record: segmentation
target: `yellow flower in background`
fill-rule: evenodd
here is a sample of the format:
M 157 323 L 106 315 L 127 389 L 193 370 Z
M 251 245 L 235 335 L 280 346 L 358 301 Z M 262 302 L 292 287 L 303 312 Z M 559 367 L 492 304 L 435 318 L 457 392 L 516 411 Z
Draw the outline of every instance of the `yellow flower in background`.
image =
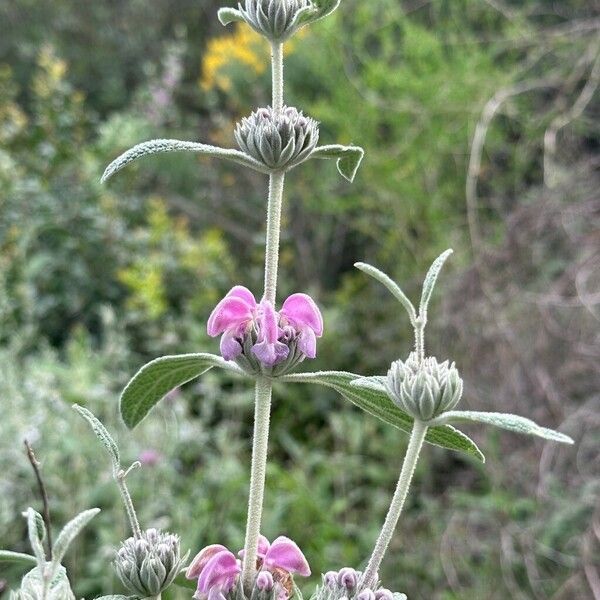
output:
M 202 74 L 200 80 L 200 85 L 203 90 L 218 89 L 225 92 L 230 91 L 232 84 L 231 78 L 227 73 L 228 67 L 240 66 L 251 69 L 257 76 L 261 75 L 268 69 L 270 57 L 270 50 L 268 41 L 244 23 L 236 23 L 232 35 L 228 34 L 211 39 L 208 43 L 202 62 Z M 294 50 L 294 41 L 289 41 L 285 47 L 285 53 L 290 55 Z M 298 37 L 304 37 L 304 31 L 298 32 Z

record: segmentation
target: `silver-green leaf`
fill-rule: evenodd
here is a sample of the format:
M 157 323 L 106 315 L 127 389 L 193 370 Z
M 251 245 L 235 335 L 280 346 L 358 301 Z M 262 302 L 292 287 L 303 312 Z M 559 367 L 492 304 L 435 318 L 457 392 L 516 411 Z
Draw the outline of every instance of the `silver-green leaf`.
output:
M 112 461 L 114 471 L 117 472 L 120 468 L 120 454 L 117 444 L 101 422 L 87 409 L 76 404 L 72 408 L 77 412 L 87 421 L 98 438 L 108 451 Z
M 29 541 L 39 566 L 43 566 L 46 561 L 45 552 L 43 546 L 43 541 L 46 536 L 46 529 L 44 521 L 41 515 L 29 506 L 25 514 L 27 520 Z
M 448 249 L 435 260 L 431 266 L 425 278 L 420 302 L 419 315 L 422 319 L 426 320 L 428 306 L 440 272 L 447 259 L 453 254 L 453 249 Z
M 218 18 L 222 25 L 226 26 L 234 22 L 246 22 L 242 14 L 239 10 L 229 7 L 223 7 L 218 10 Z
M 58 569 L 70 545 L 75 538 L 92 519 L 100 512 L 100 508 L 94 508 L 82 512 L 64 526 L 59 535 L 53 547 L 52 560 L 52 568 L 54 572 Z
M 540 426 L 531 420 L 520 416 L 504 413 L 469 411 L 451 411 L 444 413 L 433 422 L 437 423 L 474 422 L 490 425 L 517 433 L 536 436 L 545 439 L 567 444 L 574 444 L 573 439 L 566 435 L 551 429 Z
M 170 139 L 157 139 L 138 144 L 125 152 L 109 164 L 101 178 L 101 182 L 105 182 L 116 173 L 132 162 L 145 156 L 161 153 L 178 152 L 191 152 L 231 161 L 265 174 L 270 172 L 266 166 L 241 151 L 233 149 L 226 149 L 200 143 Z
M 399 285 L 394 282 L 391 278 L 377 268 L 365 263 L 359 262 L 354 265 L 356 268 L 369 275 L 384 285 L 392 294 L 404 307 L 408 313 L 412 325 L 415 325 L 417 317 L 415 308 L 412 303 L 402 290 Z
M 0 563 L 19 563 L 30 566 L 34 566 L 38 563 L 36 557 L 31 555 L 22 553 L 2 550 L 0 550 Z
M 370 414 L 395 427 L 407 433 L 412 431 L 413 419 L 394 405 L 385 392 L 375 389 L 359 387 L 353 384 L 359 377 L 351 373 L 341 372 L 315 372 L 289 375 L 279 378 L 279 381 L 303 383 L 315 383 L 329 387 L 340 393 L 343 397 Z M 468 436 L 448 425 L 429 427 L 426 437 L 428 443 L 449 449 L 461 452 L 484 462 L 485 458 L 477 446 Z
M 351 183 L 353 181 L 364 156 L 364 151 L 362 148 L 355 146 L 330 145 L 318 147 L 311 153 L 311 158 L 324 159 L 337 159 L 337 167 L 340 174 Z
M 226 361 L 221 357 L 211 354 L 200 353 L 194 354 L 167 356 L 156 359 L 142 367 L 126 386 L 120 398 L 120 410 L 124 423 L 131 429 L 137 426 L 157 403 L 168 393 L 174 389 L 194 379 L 214 367 L 219 367 L 243 375 L 243 371 L 233 363 Z

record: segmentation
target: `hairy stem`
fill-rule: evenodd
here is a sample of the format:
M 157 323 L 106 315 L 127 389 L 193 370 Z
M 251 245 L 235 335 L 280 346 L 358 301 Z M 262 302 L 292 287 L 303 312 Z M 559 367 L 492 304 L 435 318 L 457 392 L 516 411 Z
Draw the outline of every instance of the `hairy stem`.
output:
M 126 511 L 132 530 L 134 538 L 139 539 L 141 538 L 141 530 L 137 516 L 130 493 L 125 482 L 126 473 L 122 470 L 117 473 L 115 477 Z
M 254 429 L 248 515 L 245 540 L 243 566 L 243 580 L 244 586 L 247 590 L 251 589 L 255 573 L 262 514 L 267 458 L 272 388 L 271 381 L 263 377 L 256 380 L 255 397 Z
M 377 576 L 382 560 L 392 538 L 405 502 L 428 427 L 425 423 L 415 420 L 412 432 L 396 489 L 389 508 L 385 521 L 378 538 L 361 582 L 364 587 L 370 587 L 376 584 Z
M 416 321 L 414 326 L 415 340 L 415 350 L 417 355 L 418 363 L 421 365 L 425 357 L 425 352 L 424 333 L 425 323 L 421 316 L 419 316 Z
M 267 220 L 267 227 L 265 261 L 265 283 L 264 298 L 275 305 L 277 287 L 281 217 L 284 182 L 285 174 L 282 172 L 270 175 Z
M 253 584 L 255 573 L 262 514 L 267 460 L 272 384 L 270 380 L 265 378 L 258 378 L 255 387 L 255 404 L 254 427 L 249 497 L 242 572 L 242 580 L 244 587 L 249 591 Z M 283 171 L 270 174 L 267 216 L 264 285 L 264 299 L 275 305 L 277 287 L 282 204 L 285 175 Z M 272 108 L 279 113 L 283 106 L 283 45 L 279 43 L 272 43 Z
M 272 106 L 275 112 L 281 112 L 283 105 L 284 78 L 283 75 L 283 44 L 274 42 L 271 46 L 272 76 Z

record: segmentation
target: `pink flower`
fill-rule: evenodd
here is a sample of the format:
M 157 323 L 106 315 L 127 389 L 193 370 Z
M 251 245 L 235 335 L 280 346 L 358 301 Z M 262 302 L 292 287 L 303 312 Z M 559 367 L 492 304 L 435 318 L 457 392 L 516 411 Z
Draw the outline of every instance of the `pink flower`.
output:
M 269 590 L 278 585 L 279 597 L 283 600 L 287 600 L 291 594 L 287 587 L 289 576 L 296 574 L 303 576 L 309 576 L 311 572 L 305 557 L 295 542 L 284 536 L 280 536 L 271 544 L 264 536 L 260 536 L 258 547 L 258 565 L 256 583 L 257 587 L 262 590 Z M 186 571 L 186 578 L 191 579 L 198 578 L 198 584 L 197 591 L 194 597 L 198 600 L 222 600 L 234 589 L 241 571 L 241 563 L 228 549 L 221 545 L 217 544 L 205 547 L 198 553 Z M 243 550 L 238 554 L 243 557 Z
M 247 287 L 235 286 L 219 303 L 210 315 L 207 325 L 207 332 L 212 338 L 221 335 L 220 350 L 223 357 L 227 360 L 236 360 L 241 367 L 260 374 L 264 367 L 270 369 L 285 362 L 287 367 L 291 368 L 306 358 L 316 358 L 316 339 L 323 335 L 323 323 L 321 314 L 315 302 L 307 294 L 294 294 L 285 301 L 280 312 L 276 311 L 272 303 L 263 299 L 259 304 Z
M 138 459 L 140 463 L 144 466 L 153 467 L 157 465 L 163 456 L 155 449 L 150 448 L 141 451 Z

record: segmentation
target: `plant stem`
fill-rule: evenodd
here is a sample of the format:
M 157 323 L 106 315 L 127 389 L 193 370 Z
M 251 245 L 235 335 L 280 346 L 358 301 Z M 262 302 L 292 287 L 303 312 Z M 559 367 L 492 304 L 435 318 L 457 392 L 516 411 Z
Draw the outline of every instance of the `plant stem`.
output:
M 264 298 L 275 305 L 278 273 L 279 250 L 283 193 L 285 174 L 282 172 L 270 175 L 267 217 L 267 227 L 265 261 L 265 283 Z
M 122 470 L 117 473 L 115 477 L 126 511 L 132 530 L 134 538 L 139 539 L 141 538 L 141 530 L 130 493 L 125 482 L 126 473 Z
M 249 498 L 242 573 L 242 581 L 245 589 L 250 591 L 254 581 L 262 516 L 267 460 L 272 384 L 269 379 L 260 377 L 256 380 L 254 426 Z M 275 305 L 277 286 L 282 205 L 285 176 L 283 171 L 270 174 L 267 215 L 264 286 L 264 299 Z M 284 86 L 283 75 L 283 43 L 273 43 L 271 60 L 272 64 L 272 107 L 276 113 L 282 111 Z
M 425 423 L 415 420 L 409 443 L 395 492 L 390 505 L 385 521 L 378 538 L 361 582 L 363 586 L 369 588 L 377 583 L 377 575 L 383 558 L 391 540 L 403 508 L 410 486 L 415 469 L 428 427 Z
M 271 43 L 271 50 L 272 74 L 272 107 L 276 113 L 281 111 L 283 106 L 284 77 L 283 76 L 283 43 Z
M 416 321 L 414 326 L 415 338 L 415 350 L 417 354 L 418 363 L 421 365 L 425 357 L 424 330 L 425 326 L 425 322 L 420 315 Z
M 48 553 L 47 555 L 49 561 L 52 557 L 52 541 L 49 503 L 46 486 L 41 475 L 40 464 L 35 455 L 33 449 L 28 440 L 24 440 L 24 444 L 26 449 L 28 459 L 33 469 L 41 496 L 43 505 L 43 518 L 46 528 L 46 536 Z
M 271 381 L 263 377 L 256 380 L 255 395 L 254 428 L 250 487 L 246 532 L 244 551 L 242 580 L 246 589 L 251 589 L 256 569 L 257 554 L 261 523 L 267 459 L 272 387 Z

